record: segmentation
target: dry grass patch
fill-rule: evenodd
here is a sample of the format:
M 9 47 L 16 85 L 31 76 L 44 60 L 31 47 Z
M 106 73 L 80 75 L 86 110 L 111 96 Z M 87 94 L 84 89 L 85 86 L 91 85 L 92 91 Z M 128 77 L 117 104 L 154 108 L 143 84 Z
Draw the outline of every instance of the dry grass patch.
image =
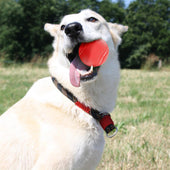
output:
M 122 73 L 117 104 L 112 116 L 119 129 L 119 133 L 115 138 L 111 139 L 106 139 L 106 145 L 101 163 L 97 170 L 133 170 L 131 169 L 140 170 L 154 170 L 158 169 L 162 170 L 166 170 L 170 169 L 170 127 L 169 129 L 170 121 L 170 74 L 169 70 L 157 71 L 126 70 L 123 70 Z
M 97 170 L 162 170 L 166 170 L 170 169 L 170 117 L 170 69 L 164 69 L 161 71 L 151 71 L 129 70 L 123 70 L 121 73 L 121 79 L 117 104 L 112 116 L 120 132 L 112 139 L 106 139 L 106 144 L 102 160 Z M 22 97 L 28 90 L 34 81 L 38 79 L 49 75 L 47 68 L 43 68 L 33 67 L 29 65 L 17 65 L 19 66 L 7 67 L 0 67 L 0 113 L 2 113 L 8 108 Z
M 34 67 L 28 64 L 23 64 L 25 65 L 16 65 L 8 67 L 4 67 L 0 65 L 0 114 L 1 114 L 16 102 L 23 97 L 28 90 L 34 82 L 38 79 L 49 75 L 48 70 L 47 68 L 42 68 Z

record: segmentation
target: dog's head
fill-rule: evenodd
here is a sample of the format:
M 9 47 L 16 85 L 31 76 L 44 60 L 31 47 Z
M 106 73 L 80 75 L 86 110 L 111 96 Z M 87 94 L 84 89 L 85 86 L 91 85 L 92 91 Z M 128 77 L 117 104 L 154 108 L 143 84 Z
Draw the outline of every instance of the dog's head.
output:
M 84 10 L 77 14 L 73 14 L 65 16 L 62 20 L 60 24 L 45 24 L 45 30 L 49 32 L 54 38 L 54 44 L 53 42 L 54 51 L 53 56 L 49 62 L 49 66 L 51 74 L 57 78 L 63 85 L 70 89 L 74 88 L 73 86 L 83 87 L 89 85 L 102 78 L 102 81 L 107 81 L 109 76 L 111 80 L 114 79 L 114 73 L 118 74 L 119 70 L 119 64 L 117 54 L 117 48 L 121 41 L 120 35 L 124 32 L 126 32 L 129 27 L 117 24 L 109 23 L 101 16 L 95 12 L 88 9 Z M 100 39 L 104 40 L 107 44 L 109 48 L 109 55 L 105 63 L 101 66 L 92 68 L 83 64 L 79 58 L 78 51 L 79 47 L 81 43 L 90 42 L 94 41 Z M 74 70 L 70 69 L 71 65 L 74 65 Z M 78 81 L 75 83 L 73 82 Z

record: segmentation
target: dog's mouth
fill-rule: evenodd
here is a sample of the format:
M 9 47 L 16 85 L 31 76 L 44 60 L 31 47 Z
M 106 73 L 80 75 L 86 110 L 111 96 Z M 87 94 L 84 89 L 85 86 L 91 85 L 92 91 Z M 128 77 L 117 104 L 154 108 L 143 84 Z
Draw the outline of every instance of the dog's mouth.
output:
M 90 66 L 85 65 L 80 59 L 79 54 L 79 50 L 80 44 L 76 45 L 72 52 L 73 53 L 66 54 L 66 56 L 70 62 L 70 81 L 73 86 L 78 87 L 80 86 L 80 81 L 85 82 L 95 79 L 95 78 L 97 75 L 100 67 L 96 67 Z

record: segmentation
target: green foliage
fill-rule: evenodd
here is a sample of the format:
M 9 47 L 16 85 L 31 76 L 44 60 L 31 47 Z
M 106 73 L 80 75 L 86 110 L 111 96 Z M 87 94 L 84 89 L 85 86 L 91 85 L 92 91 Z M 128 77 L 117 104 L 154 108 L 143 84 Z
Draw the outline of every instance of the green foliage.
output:
M 51 42 L 52 44 L 52 38 L 44 31 L 43 27 L 46 22 L 53 23 L 59 23 L 62 17 L 67 14 L 72 13 L 79 12 L 81 9 L 90 8 L 98 12 L 100 12 L 110 21 L 119 21 L 117 22 L 123 21 L 122 17 L 124 17 L 124 10 L 119 7 L 108 0 L 105 0 L 102 2 L 95 0 L 34 0 L 1 0 L 0 3 L 0 56 L 3 56 L 3 58 L 21 62 L 26 61 L 31 61 L 34 56 L 40 56 L 44 57 L 52 52 Z M 106 7 L 109 6 L 109 9 Z
M 170 12 L 169 8 L 170 4 L 170 0 L 137 0 L 131 3 L 129 7 L 125 9 L 124 0 L 117 0 L 117 3 L 114 3 L 110 0 L 38 0 L 0 0 L 0 57 L 1 57 L 15 61 L 31 61 L 33 57 L 38 56 L 45 57 L 52 52 L 52 39 L 43 29 L 45 23 L 59 23 L 63 16 L 70 13 L 76 13 L 85 8 L 89 8 L 99 13 L 109 22 L 115 22 L 129 26 L 129 29 L 127 33 L 123 35 L 123 42 L 120 48 L 120 59 L 122 67 L 135 68 L 140 68 L 147 59 L 150 54 L 154 54 L 163 60 L 168 60 L 170 52 L 169 43 L 170 45 Z
M 97 12 L 101 14 L 107 21 L 112 22 L 122 23 L 125 18 L 125 10 L 122 8 L 118 6 L 120 5 L 111 2 L 110 0 L 104 0 L 100 2 L 99 6 L 99 10 Z
M 89 8 L 95 11 L 97 10 L 99 3 L 97 0 L 68 0 L 69 13 L 75 13 L 79 12 L 84 9 Z
M 0 26 L 1 24 L 0 31 L 0 52 L 2 56 L 6 59 L 23 62 L 24 61 L 29 61 L 36 55 L 44 57 L 48 54 L 52 52 L 52 46 L 51 48 L 52 39 L 43 29 L 45 22 L 49 22 L 53 23 L 55 21 L 59 22 L 61 15 L 65 9 L 65 4 L 59 2 L 54 0 L 35 0 L 37 1 L 31 0 L 18 0 L 17 2 L 13 0 L 9 0 L 0 2 Z M 54 6 L 60 6 L 60 11 Z M 61 1 L 64 2 L 66 1 Z
M 126 66 L 128 67 L 135 68 L 139 68 L 141 67 L 141 63 L 144 63 L 146 60 L 150 50 L 151 46 L 150 44 L 146 44 L 139 46 L 138 49 L 134 50 L 132 55 L 127 59 L 127 63 Z
M 117 0 L 117 3 L 119 7 L 125 8 L 125 4 L 124 0 Z
M 169 14 L 170 12 L 168 7 L 170 6 L 170 1 L 166 0 L 138 0 L 132 3 L 131 3 L 127 11 L 125 19 L 124 24 L 129 26 L 129 30 L 123 38 L 124 38 L 124 42 L 122 46 L 120 48 L 120 58 L 123 67 L 138 68 L 140 68 L 145 61 L 148 54 L 153 53 L 157 55 L 160 59 L 165 60 L 169 57 L 170 51 L 169 47 L 170 41 L 170 29 Z M 136 60 L 133 59 L 136 58 Z
M 6 1 L 1 1 L 0 4 L 0 26 L 1 24 L 0 31 L 0 48 L 2 52 L 6 53 L 7 57 L 8 56 L 13 53 L 13 57 L 18 58 L 16 57 L 20 56 L 23 50 L 23 45 L 22 47 L 21 43 L 17 43 L 23 38 L 19 36 L 22 29 L 23 11 L 21 5 L 13 1 L 9 0 Z

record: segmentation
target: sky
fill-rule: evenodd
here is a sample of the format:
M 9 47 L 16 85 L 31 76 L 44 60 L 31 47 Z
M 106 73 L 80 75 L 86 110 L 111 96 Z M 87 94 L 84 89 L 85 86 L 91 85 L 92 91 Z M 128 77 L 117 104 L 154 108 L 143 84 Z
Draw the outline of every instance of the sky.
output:
M 136 1 L 134 0 L 124 0 L 125 4 L 125 7 L 128 7 L 131 2 Z M 117 0 L 112 0 L 113 2 L 117 2 Z
M 136 0 L 124 0 L 126 8 L 131 2 L 132 2 Z

